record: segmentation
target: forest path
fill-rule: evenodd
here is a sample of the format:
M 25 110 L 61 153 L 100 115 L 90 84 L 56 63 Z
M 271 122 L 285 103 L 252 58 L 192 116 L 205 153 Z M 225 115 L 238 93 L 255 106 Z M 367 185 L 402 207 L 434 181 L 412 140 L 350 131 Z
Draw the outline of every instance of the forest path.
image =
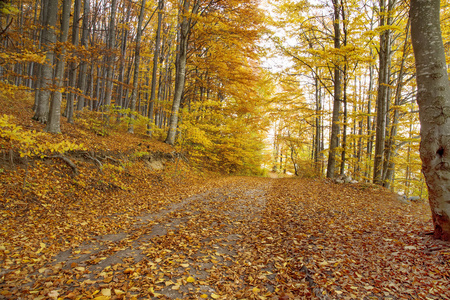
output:
M 47 295 L 73 299 L 95 297 L 128 299 L 134 297 L 139 299 L 158 298 L 182 299 L 204 297 L 219 297 L 228 283 L 235 285 L 234 281 L 244 279 L 235 272 L 224 271 L 236 268 L 235 257 L 243 250 L 247 251 L 239 242 L 251 227 L 257 223 L 265 209 L 266 195 L 271 187 L 271 179 L 237 178 L 221 188 L 214 188 L 206 192 L 189 197 L 154 214 L 145 214 L 136 218 L 131 230 L 96 237 L 87 243 L 59 253 L 53 257 L 52 263 L 30 274 L 22 281 L 27 283 L 15 288 L 14 294 L 26 294 L 31 291 L 33 299 L 45 299 Z M 240 283 L 238 289 L 245 287 Z
M 422 232 L 430 229 L 429 216 L 422 216 L 424 209 L 399 202 L 386 190 L 370 185 L 337 185 L 327 181 L 310 179 L 281 179 L 234 177 L 218 188 L 213 186 L 207 191 L 181 200 L 154 214 L 144 214 L 132 220 L 132 226 L 115 234 L 97 236 L 89 242 L 53 256 L 52 262 L 31 274 L 24 271 L 24 278 L 18 279 L 22 274 L 19 269 L 13 277 L 21 285 L 15 285 L 5 277 L 0 286 L 11 291 L 10 295 L 23 295 L 22 299 L 186 299 L 405 299 L 410 298 L 449 299 L 448 280 L 450 275 L 448 246 L 432 240 Z

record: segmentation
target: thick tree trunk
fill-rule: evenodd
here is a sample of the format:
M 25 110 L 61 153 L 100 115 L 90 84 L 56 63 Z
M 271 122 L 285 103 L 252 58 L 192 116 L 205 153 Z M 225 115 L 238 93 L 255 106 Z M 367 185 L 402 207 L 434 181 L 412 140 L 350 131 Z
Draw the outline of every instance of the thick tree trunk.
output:
M 184 0 L 183 5 L 180 10 L 180 14 L 181 22 L 179 31 L 178 36 L 178 46 L 177 44 L 178 51 L 176 61 L 176 70 L 175 89 L 174 96 L 169 124 L 169 128 L 167 136 L 165 142 L 171 145 L 174 145 L 177 131 L 178 121 L 178 116 L 185 84 L 186 70 L 187 54 L 187 50 L 190 26 L 188 17 L 186 16 L 190 6 L 190 0 Z
M 418 89 L 417 98 L 421 128 L 421 139 L 420 154 L 422 161 L 422 169 L 428 187 L 429 199 L 434 225 L 434 235 L 438 238 L 450 240 L 450 84 L 448 78 L 445 55 L 440 26 L 440 0 L 412 0 L 410 13 L 411 21 L 411 34 L 415 58 Z
M 54 49 L 56 41 L 56 35 L 55 30 L 58 8 L 58 0 L 49 0 L 47 4 L 48 5 L 42 35 L 42 39 L 44 48 L 44 51 L 47 51 L 46 56 L 46 63 L 41 66 L 40 80 L 42 89 L 39 93 L 36 109 L 36 112 L 33 119 L 45 124 L 47 121 L 49 109 L 49 104 L 51 93 L 50 89 L 53 81 L 53 72 L 54 58 L 55 54 Z
M 339 134 L 340 130 L 339 121 L 340 110 L 341 94 L 341 72 L 340 67 L 337 62 L 334 68 L 334 97 L 332 119 L 331 136 L 330 140 L 328 164 L 327 169 L 327 178 L 334 178 L 335 174 L 336 162 L 336 157 L 337 153 L 336 149 L 339 145 Z M 336 49 L 340 48 L 340 25 L 339 21 L 340 17 L 340 7 L 339 0 L 333 0 L 334 10 L 334 45 Z
M 65 66 L 66 54 L 65 44 L 67 41 L 69 28 L 70 12 L 71 8 L 72 0 L 63 0 L 63 9 L 61 17 L 61 31 L 60 36 L 61 50 L 58 56 L 58 60 L 56 64 L 56 72 L 55 77 L 56 89 L 52 96 L 47 126 L 46 126 L 45 130 L 51 133 L 60 133 L 61 102 L 62 98 L 61 88 L 63 87 L 64 71 Z

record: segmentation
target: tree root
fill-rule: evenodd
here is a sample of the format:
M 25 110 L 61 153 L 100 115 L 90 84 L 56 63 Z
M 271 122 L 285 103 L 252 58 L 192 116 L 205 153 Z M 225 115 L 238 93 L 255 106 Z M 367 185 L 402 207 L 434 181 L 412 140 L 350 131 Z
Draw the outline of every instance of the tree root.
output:
M 76 165 L 68 158 L 61 154 L 56 154 L 58 155 L 48 156 L 46 157 L 51 158 L 58 158 L 65 162 L 67 165 L 71 167 L 75 175 L 78 175 L 78 169 Z
M 100 171 L 102 171 L 103 164 L 102 166 L 102 164 L 97 158 L 93 157 L 87 153 L 85 153 L 85 156 L 90 159 L 94 161 L 98 166 Z

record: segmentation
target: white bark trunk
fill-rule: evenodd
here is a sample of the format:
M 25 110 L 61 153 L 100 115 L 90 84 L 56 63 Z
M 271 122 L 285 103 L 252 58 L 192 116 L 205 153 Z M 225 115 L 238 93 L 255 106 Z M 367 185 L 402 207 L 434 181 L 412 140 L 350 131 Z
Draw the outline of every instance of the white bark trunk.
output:
M 422 161 L 422 170 L 428 185 L 429 199 L 434 225 L 434 234 L 436 238 L 450 240 L 450 88 L 447 71 L 445 56 L 440 27 L 440 0 L 411 0 L 411 33 L 416 64 L 418 92 L 417 97 L 421 127 L 421 139 L 420 154 Z

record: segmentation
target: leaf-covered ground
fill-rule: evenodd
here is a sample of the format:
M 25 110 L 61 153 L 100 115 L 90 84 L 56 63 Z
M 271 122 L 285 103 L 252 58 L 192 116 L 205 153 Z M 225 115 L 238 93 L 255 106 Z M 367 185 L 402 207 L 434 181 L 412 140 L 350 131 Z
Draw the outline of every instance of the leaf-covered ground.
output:
M 194 182 L 187 176 L 174 178 L 154 175 L 152 187 L 131 193 L 120 189 L 100 191 L 98 196 L 61 206 L 49 199 L 36 205 L 26 203 L 27 209 L 22 209 L 20 204 L 3 205 L 0 257 L 0 299 L 255 299 L 450 299 L 450 245 L 434 240 L 427 233 L 432 229 L 427 204 L 402 204 L 389 192 L 377 187 L 361 184 L 338 185 L 324 180 L 229 177 Z
M 63 135 L 38 135 L 38 142 L 54 144 L 66 140 L 76 144 L 83 143 L 86 149 L 64 154 L 76 165 L 77 173 L 61 159 L 48 157 L 25 160 L 18 155 L 20 145 L 0 137 L 0 299 L 292 299 L 450 299 L 450 245 L 432 239 L 428 234 L 432 229 L 428 204 L 424 203 L 401 203 L 389 192 L 376 186 L 361 184 L 336 185 L 325 180 L 252 178 L 248 177 L 217 177 L 192 170 L 174 152 L 173 148 L 138 134 L 125 134 L 126 128 L 111 129 L 95 123 L 95 118 L 88 122 L 79 119 L 74 126 L 63 121 Z M 0 98 L 0 105 L 24 130 L 42 132 L 44 125 L 32 121 L 31 101 Z

